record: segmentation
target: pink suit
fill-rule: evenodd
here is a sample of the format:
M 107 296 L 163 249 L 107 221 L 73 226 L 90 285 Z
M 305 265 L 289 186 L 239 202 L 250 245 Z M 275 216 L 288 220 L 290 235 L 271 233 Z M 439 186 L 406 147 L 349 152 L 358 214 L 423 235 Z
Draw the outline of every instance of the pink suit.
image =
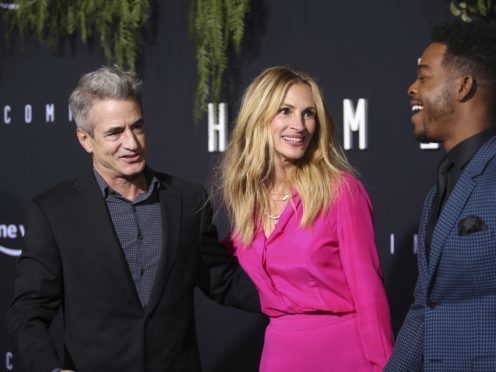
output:
M 392 351 L 393 338 L 388 304 L 382 281 L 382 274 L 376 248 L 371 213 L 371 205 L 363 184 L 348 174 L 343 180 L 340 194 L 327 212 L 319 216 L 310 228 L 301 228 L 302 205 L 298 193 L 294 189 L 292 202 L 287 205 L 271 235 L 266 239 L 263 229 L 259 228 L 251 244 L 246 248 L 232 235 L 234 250 L 242 266 L 257 286 L 263 311 L 271 319 L 266 331 L 260 372 L 288 372 L 327 371 L 338 372 L 381 371 Z

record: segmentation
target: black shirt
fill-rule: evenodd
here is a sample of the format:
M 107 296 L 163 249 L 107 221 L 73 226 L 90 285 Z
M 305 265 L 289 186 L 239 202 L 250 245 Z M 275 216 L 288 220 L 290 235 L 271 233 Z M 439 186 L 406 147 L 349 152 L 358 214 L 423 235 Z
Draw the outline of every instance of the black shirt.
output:
M 135 284 L 138 296 L 144 308 L 148 303 L 158 269 L 163 248 L 164 236 L 159 195 L 160 182 L 147 166 L 145 173 L 148 187 L 146 192 L 138 195 L 134 201 L 129 201 L 108 186 L 95 169 L 94 173 L 108 209 L 117 236 L 129 267 L 130 273 Z
M 488 140 L 495 135 L 495 131 L 491 129 L 472 136 L 462 141 L 451 149 L 441 161 L 440 164 L 444 162 L 446 157 L 451 161 L 453 165 L 447 173 L 447 178 L 446 191 L 439 202 L 441 207 L 437 210 L 435 210 L 436 199 L 441 197 L 437 194 L 435 195 L 433 205 L 430 212 L 429 221 L 426 232 L 426 242 L 427 254 L 429 251 L 433 232 L 437 222 L 438 217 L 446 200 L 448 199 L 462 173 L 464 168 L 470 161 L 473 157 Z M 437 217 L 432 214 L 434 213 L 438 213 Z

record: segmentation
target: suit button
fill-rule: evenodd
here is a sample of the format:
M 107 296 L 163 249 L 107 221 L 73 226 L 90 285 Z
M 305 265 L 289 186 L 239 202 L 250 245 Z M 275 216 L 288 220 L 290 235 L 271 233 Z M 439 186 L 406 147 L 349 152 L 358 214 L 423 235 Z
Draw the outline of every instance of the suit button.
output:
M 431 299 L 429 299 L 428 304 L 429 308 L 431 309 L 435 309 L 437 307 L 438 303 L 435 301 Z
M 152 368 L 151 364 L 145 364 L 144 367 L 146 371 L 152 370 L 150 369 Z

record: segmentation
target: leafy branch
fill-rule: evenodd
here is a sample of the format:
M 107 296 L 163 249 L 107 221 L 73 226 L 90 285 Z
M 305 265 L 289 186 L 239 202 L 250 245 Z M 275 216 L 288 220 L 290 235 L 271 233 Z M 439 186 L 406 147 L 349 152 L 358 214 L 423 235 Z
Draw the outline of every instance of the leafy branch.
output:
M 54 49 L 63 38 L 77 34 L 78 33 L 85 44 L 95 33 L 107 61 L 113 61 L 124 67 L 134 69 L 140 45 L 140 30 L 148 19 L 150 6 L 149 0 L 15 0 L 8 9 L 4 10 L 3 18 L 7 24 L 9 36 L 14 31 L 18 31 L 22 39 L 26 33 L 33 34 L 35 38 Z
M 465 22 L 471 22 L 475 18 L 481 19 L 485 18 L 489 19 L 494 17 L 495 13 L 494 5 L 493 0 L 466 0 L 462 1 L 458 0 L 451 0 L 450 5 L 450 10 L 453 15 L 461 18 Z
M 15 0 L 6 4 L 0 2 L 0 13 L 7 26 L 7 34 L 11 35 L 16 31 L 22 40 L 27 32 L 54 50 L 64 38 L 78 34 L 85 44 L 91 37 L 98 41 L 108 62 L 112 61 L 126 68 L 134 69 L 140 47 L 140 32 L 149 17 L 150 7 L 150 0 Z M 228 64 L 228 51 L 240 52 L 245 29 L 245 17 L 249 10 L 250 0 L 192 0 L 190 16 L 190 29 L 195 38 L 197 47 L 196 56 L 198 80 L 195 96 L 193 116 L 196 122 L 207 109 L 208 101 L 220 102 L 223 85 L 223 77 Z
M 239 52 L 244 33 L 244 19 L 249 9 L 249 0 L 193 0 L 190 16 L 190 28 L 196 40 L 197 47 L 196 56 L 198 75 L 198 81 L 195 95 L 194 110 L 193 114 L 195 121 L 199 120 L 202 114 L 207 111 L 207 102 L 212 101 L 219 104 L 221 98 L 223 75 L 227 67 L 228 59 L 227 55 L 229 48 L 233 47 L 235 52 Z

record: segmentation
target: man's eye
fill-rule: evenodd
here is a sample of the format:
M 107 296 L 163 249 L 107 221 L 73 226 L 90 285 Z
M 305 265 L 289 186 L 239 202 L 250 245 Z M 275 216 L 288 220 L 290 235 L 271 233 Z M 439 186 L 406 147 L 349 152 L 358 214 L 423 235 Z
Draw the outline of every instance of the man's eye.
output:
M 110 140 L 117 140 L 119 138 L 120 134 L 119 132 L 110 132 L 105 135 L 105 139 Z

